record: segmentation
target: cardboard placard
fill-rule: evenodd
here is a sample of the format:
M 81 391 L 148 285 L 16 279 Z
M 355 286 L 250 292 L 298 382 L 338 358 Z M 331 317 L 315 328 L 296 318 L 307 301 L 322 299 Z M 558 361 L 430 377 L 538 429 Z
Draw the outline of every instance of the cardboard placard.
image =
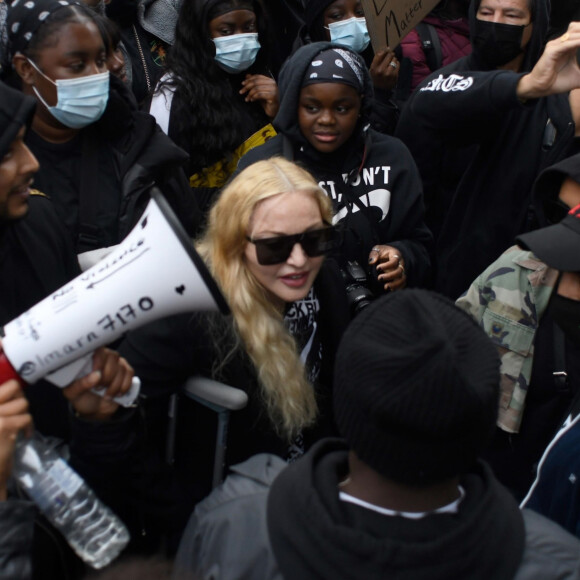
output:
M 394 49 L 407 34 L 438 4 L 440 0 L 361 0 L 372 44 L 375 52 L 387 46 Z

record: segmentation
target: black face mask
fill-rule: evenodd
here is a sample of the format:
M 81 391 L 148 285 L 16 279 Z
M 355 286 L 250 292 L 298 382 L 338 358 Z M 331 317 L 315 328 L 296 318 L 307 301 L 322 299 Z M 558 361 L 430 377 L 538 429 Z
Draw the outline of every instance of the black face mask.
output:
M 475 25 L 474 36 L 472 40 L 472 47 L 474 56 L 482 63 L 490 68 L 496 68 L 508 63 L 519 55 L 523 50 L 521 47 L 523 33 L 525 26 L 491 22 L 482 20 L 476 18 Z
M 552 298 L 551 303 L 551 313 L 554 320 L 562 329 L 567 339 L 580 348 L 580 301 L 572 299 L 555 294 Z

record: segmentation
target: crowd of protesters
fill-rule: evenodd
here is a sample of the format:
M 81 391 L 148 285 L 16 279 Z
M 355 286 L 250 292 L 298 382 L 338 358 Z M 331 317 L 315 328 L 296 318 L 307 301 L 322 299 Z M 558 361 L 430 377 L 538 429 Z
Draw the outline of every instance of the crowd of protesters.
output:
M 0 383 L 0 578 L 318 579 L 347 578 L 580 579 L 580 257 L 580 7 L 547 0 L 443 0 L 395 47 L 372 44 L 361 0 L 0 0 L 0 329 L 115 250 L 142 219 L 155 190 L 166 199 L 181 232 L 223 296 L 222 312 L 182 312 L 134 329 L 92 354 L 92 368 L 62 389 L 45 380 L 23 387 L 16 379 Z M 130 531 L 131 540 L 119 559 L 98 573 L 90 570 L 17 483 L 13 473 L 15 448 L 34 429 L 58 442 L 58 449 Z M 136 375 L 142 384 L 139 396 L 129 408 L 115 401 L 131 389 Z M 193 376 L 208 379 L 204 403 L 190 389 Z M 230 395 L 244 401 L 222 423 Z M 134 282 L 145 287 L 159 274 L 151 269 Z

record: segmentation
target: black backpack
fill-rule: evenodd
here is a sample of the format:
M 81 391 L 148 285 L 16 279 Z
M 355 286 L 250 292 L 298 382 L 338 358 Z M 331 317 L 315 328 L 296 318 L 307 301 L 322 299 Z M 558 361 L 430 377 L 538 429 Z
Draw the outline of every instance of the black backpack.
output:
M 427 65 L 432 72 L 441 68 L 443 59 L 441 45 L 435 26 L 421 21 L 415 28 L 420 39 L 422 48 L 426 58 Z M 412 61 L 407 58 L 402 58 L 396 92 L 396 101 L 406 101 L 410 94 L 413 69 Z

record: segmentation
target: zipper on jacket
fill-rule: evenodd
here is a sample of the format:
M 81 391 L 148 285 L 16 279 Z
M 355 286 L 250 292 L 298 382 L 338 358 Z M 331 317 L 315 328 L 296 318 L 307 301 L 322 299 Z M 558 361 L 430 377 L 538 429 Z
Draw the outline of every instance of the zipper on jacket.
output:
M 136 41 L 138 50 L 141 60 L 143 66 L 148 93 L 151 91 L 151 83 L 149 74 L 141 43 L 139 37 L 137 30 L 135 25 L 133 23 L 132 27 L 133 31 Z

